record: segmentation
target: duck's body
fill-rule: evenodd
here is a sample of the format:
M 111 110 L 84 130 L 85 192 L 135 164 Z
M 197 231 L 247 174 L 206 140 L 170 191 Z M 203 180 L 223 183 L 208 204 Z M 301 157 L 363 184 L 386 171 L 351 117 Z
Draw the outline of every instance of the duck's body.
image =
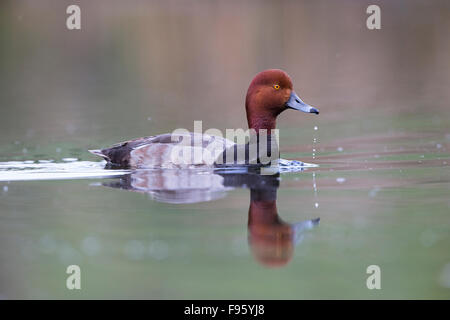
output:
M 120 143 L 109 148 L 89 151 L 94 154 L 102 157 L 106 160 L 109 167 L 132 168 L 182 168 L 189 167 L 226 165 L 233 164 L 261 164 L 259 150 L 255 153 L 249 152 L 249 145 L 237 145 L 232 141 L 219 136 L 186 132 L 182 134 L 176 133 L 144 137 Z M 248 125 L 256 134 L 255 142 L 260 143 L 260 133 L 264 131 L 268 136 L 269 150 L 273 150 L 270 146 L 275 139 L 270 139 L 272 130 L 276 128 L 276 118 L 280 113 L 289 108 L 305 112 L 319 114 L 318 110 L 304 103 L 295 93 L 292 88 L 292 80 L 283 70 L 271 69 L 262 72 L 255 76 L 248 89 L 246 100 L 246 106 Z M 230 159 L 226 159 L 227 154 L 234 154 Z M 241 158 L 234 156 L 241 153 Z
M 107 162 L 109 167 L 126 168 L 180 168 L 205 166 L 212 166 L 219 161 L 210 162 L 206 157 L 199 156 L 195 156 L 196 152 L 202 153 L 203 149 L 209 149 L 212 154 L 221 155 L 227 148 L 233 148 L 236 144 L 229 140 L 218 136 L 214 136 L 189 132 L 184 135 L 175 135 L 168 133 L 155 136 L 144 137 L 116 144 L 110 148 L 99 150 L 88 150 L 92 153 L 103 157 Z M 193 156 L 186 158 L 178 157 L 174 160 L 172 156 L 181 152 L 189 153 Z M 195 146 L 193 144 L 194 140 Z

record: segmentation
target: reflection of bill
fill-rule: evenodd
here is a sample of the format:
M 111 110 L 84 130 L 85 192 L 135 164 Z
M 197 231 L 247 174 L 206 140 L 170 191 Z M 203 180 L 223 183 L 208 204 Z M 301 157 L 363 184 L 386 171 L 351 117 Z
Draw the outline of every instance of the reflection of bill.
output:
M 292 224 L 282 221 L 278 214 L 276 201 L 279 184 L 279 174 L 269 175 L 261 175 L 261 170 L 253 168 L 243 168 L 242 171 L 224 169 L 220 170 L 207 169 L 189 170 L 138 170 L 122 178 L 118 181 L 106 184 L 108 186 L 149 194 L 153 199 L 160 202 L 181 204 L 211 201 L 226 196 L 226 191 L 236 188 L 250 188 L 250 203 L 248 215 L 248 239 L 251 250 L 256 260 L 265 266 L 274 267 L 286 265 L 292 259 L 295 246 L 301 242 L 306 232 L 319 224 L 319 218 Z

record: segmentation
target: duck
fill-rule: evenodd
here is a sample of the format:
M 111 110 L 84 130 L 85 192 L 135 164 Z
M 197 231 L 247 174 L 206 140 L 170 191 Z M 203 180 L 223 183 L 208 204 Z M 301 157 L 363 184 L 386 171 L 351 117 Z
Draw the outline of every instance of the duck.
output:
M 238 144 L 231 140 L 218 135 L 212 135 L 204 133 L 190 132 L 184 130 L 152 136 L 148 136 L 118 143 L 108 148 L 89 150 L 92 154 L 102 157 L 106 161 L 106 168 L 136 169 L 210 167 L 244 165 L 263 165 L 268 163 L 262 161 L 262 152 L 259 145 L 262 141 L 266 141 L 269 146 L 266 151 L 270 159 L 279 158 L 277 139 L 272 138 L 276 128 L 276 121 L 279 114 L 288 109 L 314 114 L 319 114 L 319 110 L 303 102 L 293 89 L 293 83 L 291 77 L 284 71 L 280 69 L 269 69 L 258 73 L 251 82 L 248 88 L 245 101 L 248 128 L 254 133 L 254 138 L 248 139 L 246 143 Z M 243 154 L 244 160 L 239 162 L 237 154 Z M 251 147 L 257 143 L 256 154 Z M 198 157 L 194 154 L 207 155 Z M 231 161 L 226 157 L 231 154 Z

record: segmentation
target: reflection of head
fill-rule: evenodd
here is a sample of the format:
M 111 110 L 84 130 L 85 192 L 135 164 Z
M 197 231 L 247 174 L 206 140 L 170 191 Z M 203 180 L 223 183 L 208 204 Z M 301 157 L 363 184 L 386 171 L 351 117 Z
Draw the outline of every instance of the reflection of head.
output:
M 251 200 L 249 209 L 248 232 L 248 239 L 251 250 L 256 260 L 267 267 L 280 267 L 286 265 L 293 257 L 295 245 L 298 244 L 302 237 L 302 232 L 318 224 L 319 219 L 309 220 L 291 225 L 281 220 L 278 215 L 276 204 L 276 188 L 271 188 L 267 189 L 251 189 Z
M 278 216 L 276 204 L 276 189 L 262 190 L 257 190 L 253 189 L 251 192 L 251 201 L 249 211 L 249 219 L 248 226 L 250 247 L 255 259 L 265 266 L 274 267 L 279 267 L 288 263 L 292 259 L 294 248 L 294 232 L 290 225 L 282 221 Z

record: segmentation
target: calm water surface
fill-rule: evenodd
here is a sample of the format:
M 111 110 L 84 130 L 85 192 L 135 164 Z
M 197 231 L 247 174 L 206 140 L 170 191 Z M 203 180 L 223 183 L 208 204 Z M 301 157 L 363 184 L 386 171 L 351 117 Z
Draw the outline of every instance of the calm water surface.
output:
M 442 132 L 387 134 L 334 140 L 327 144 L 320 144 L 321 129 L 314 133 L 311 129 L 311 143 L 302 147 L 290 147 L 288 137 L 283 156 L 310 161 L 313 135 L 318 141 L 315 161 L 321 167 L 263 177 L 256 173 L 228 173 L 205 170 L 142 170 L 133 172 L 104 170 L 101 162 L 56 159 L 52 164 L 45 161 L 3 162 L 0 166 L 1 296 L 8 298 L 256 298 L 449 298 L 450 276 L 449 234 L 450 136 Z M 82 290 L 75 292 L 65 289 L 65 268 L 71 264 L 80 265 L 82 272 Z M 375 264 L 382 269 L 382 290 L 368 290 L 366 286 L 366 267 Z M 79 152 L 78 158 L 92 160 L 86 152 Z M 20 154 L 23 147 L 12 143 Z

